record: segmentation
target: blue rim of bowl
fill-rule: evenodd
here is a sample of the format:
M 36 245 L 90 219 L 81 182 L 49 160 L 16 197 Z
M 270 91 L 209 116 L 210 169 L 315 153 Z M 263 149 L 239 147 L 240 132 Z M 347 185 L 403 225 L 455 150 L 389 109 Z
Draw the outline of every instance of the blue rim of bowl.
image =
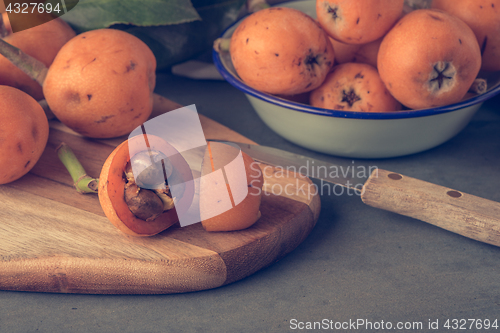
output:
M 413 110 L 407 110 L 384 112 L 362 112 L 333 110 L 314 107 L 280 98 L 266 93 L 261 92 L 247 85 L 229 71 L 223 64 L 219 54 L 216 50 L 212 50 L 212 55 L 215 66 L 224 79 L 230 84 L 248 95 L 272 104 L 291 110 L 306 113 L 324 116 L 340 118 L 367 119 L 403 119 L 437 115 L 455 111 L 481 103 L 491 98 L 500 93 L 500 84 L 498 84 L 484 93 L 460 102 L 444 106 L 433 108 Z M 241 22 L 241 19 L 224 30 L 220 37 L 226 36 L 227 32 Z

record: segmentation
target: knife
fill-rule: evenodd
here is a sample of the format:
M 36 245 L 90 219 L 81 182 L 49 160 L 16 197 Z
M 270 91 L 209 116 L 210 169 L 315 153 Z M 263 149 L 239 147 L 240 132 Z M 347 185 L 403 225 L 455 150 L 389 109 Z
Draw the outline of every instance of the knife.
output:
M 258 162 L 281 168 L 285 170 L 297 172 L 305 176 L 346 188 L 357 192 L 364 203 L 370 206 L 417 219 L 472 239 L 500 247 L 500 203 L 472 195 L 459 191 L 375 167 L 366 172 L 362 172 L 354 164 L 343 161 L 338 164 L 334 164 L 271 147 L 244 143 L 214 140 L 208 140 L 220 142 L 235 146 Z

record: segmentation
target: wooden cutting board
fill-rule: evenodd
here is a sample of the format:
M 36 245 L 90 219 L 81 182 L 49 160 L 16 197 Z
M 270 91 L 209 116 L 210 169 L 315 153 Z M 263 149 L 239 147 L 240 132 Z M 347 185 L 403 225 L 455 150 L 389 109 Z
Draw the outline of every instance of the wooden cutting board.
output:
M 205 231 L 199 223 L 186 227 L 173 226 L 159 235 L 148 238 L 127 236 L 116 229 L 105 217 L 96 194 L 78 194 L 74 188 L 70 177 L 55 153 L 55 148 L 63 141 L 70 145 L 90 176 L 97 177 L 106 158 L 113 148 L 127 138 L 107 140 L 92 140 L 81 137 L 56 121 L 52 121 L 49 142 L 43 156 L 31 172 L 15 182 L 0 186 L 0 290 L 9 290 L 68 293 L 117 294 L 159 294 L 198 291 L 222 286 L 241 279 L 275 262 L 298 246 L 314 227 L 320 212 L 320 198 L 307 190 L 312 189 L 310 180 L 294 174 L 286 174 L 265 166 L 265 181 L 263 199 L 261 206 L 262 217 L 255 225 L 243 231 L 211 233 Z M 252 141 L 206 117 L 200 116 L 206 139 L 218 139 L 252 143 Z M 179 105 L 156 95 L 153 116 L 181 107 Z

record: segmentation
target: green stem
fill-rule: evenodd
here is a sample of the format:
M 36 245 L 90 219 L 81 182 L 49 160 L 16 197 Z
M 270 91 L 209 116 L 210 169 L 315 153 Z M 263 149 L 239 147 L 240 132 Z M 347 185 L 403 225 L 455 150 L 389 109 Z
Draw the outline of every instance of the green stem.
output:
M 25 73 L 42 86 L 44 82 L 48 69 L 43 63 L 35 58 L 28 55 L 22 51 L 18 48 L 6 42 L 2 39 L 0 39 L 0 53 Z
M 97 193 L 98 185 L 98 179 L 93 178 L 88 175 L 70 147 L 66 143 L 62 142 L 56 149 L 59 158 L 66 168 L 70 174 L 73 180 L 76 190 L 80 193 Z
M 249 13 L 254 13 L 260 10 L 265 9 L 270 7 L 266 0 L 248 0 L 247 3 L 247 8 Z
M 39 101 L 38 102 L 43 109 L 45 113 L 48 120 L 54 119 L 56 118 L 55 116 L 48 105 L 45 99 Z
M 224 52 L 229 52 L 230 48 L 230 38 L 218 38 L 214 41 L 213 46 L 214 50 L 219 53 Z
M 8 31 L 5 25 L 5 23 L 3 19 L 3 15 L 0 14 L 0 38 L 2 38 L 8 35 Z
M 480 95 L 479 94 L 486 92 L 487 88 L 488 88 L 486 80 L 481 78 L 476 78 L 473 83 L 469 89 L 469 93 L 470 92 Z

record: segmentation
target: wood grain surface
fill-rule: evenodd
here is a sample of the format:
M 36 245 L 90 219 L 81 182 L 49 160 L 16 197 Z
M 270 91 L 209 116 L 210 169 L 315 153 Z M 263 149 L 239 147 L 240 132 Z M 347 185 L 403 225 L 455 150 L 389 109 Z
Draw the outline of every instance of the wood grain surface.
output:
M 298 188 L 310 189 L 312 184 L 309 179 L 293 174 L 275 176 L 274 168 L 262 164 L 265 181 L 260 220 L 250 228 L 235 232 L 207 233 L 199 223 L 186 227 L 174 226 L 153 237 L 133 237 L 121 233 L 105 218 L 96 194 L 78 194 L 73 186 L 71 178 L 55 154 L 55 149 L 63 140 L 72 148 L 84 167 L 91 176 L 97 177 L 107 156 L 126 137 L 107 140 L 93 140 L 82 137 L 55 120 L 51 120 L 51 130 L 48 144 L 43 156 L 31 172 L 15 182 L 0 186 L 0 289 L 43 292 L 110 294 L 150 294 L 190 292 L 218 287 L 241 279 L 271 264 L 293 250 L 306 238 L 318 219 L 321 202 L 316 194 Z M 212 120 L 200 115 L 203 130 L 207 139 L 228 140 L 253 143 L 252 141 Z M 181 106 L 156 94 L 153 117 Z M 289 184 L 287 193 L 275 190 Z

